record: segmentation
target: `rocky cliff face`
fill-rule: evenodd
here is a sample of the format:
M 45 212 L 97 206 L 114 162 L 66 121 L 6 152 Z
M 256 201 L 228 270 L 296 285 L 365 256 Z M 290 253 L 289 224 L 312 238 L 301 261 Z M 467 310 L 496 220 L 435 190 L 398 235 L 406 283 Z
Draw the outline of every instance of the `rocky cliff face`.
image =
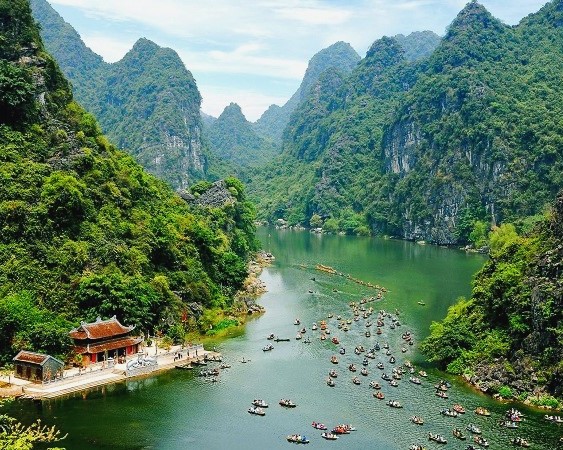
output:
M 169 182 L 176 188 L 185 188 L 191 181 L 204 177 L 207 167 L 207 160 L 202 141 L 202 125 L 200 113 L 201 97 L 191 73 L 187 70 L 174 50 L 162 48 L 147 39 L 140 39 L 121 61 L 110 65 L 103 89 L 105 96 L 93 111 L 99 116 L 103 128 L 109 130 L 108 135 L 116 140 L 121 147 L 130 151 L 148 171 Z
M 121 61 L 114 64 L 108 64 L 86 46 L 74 29 L 44 0 L 32 0 L 33 15 L 42 26 L 41 33 L 47 49 L 55 56 L 62 70 L 73 85 L 76 98 L 90 111 L 96 115 L 105 133 L 122 148 L 132 154 L 148 171 L 171 184 L 174 188 L 182 188 L 195 181 L 206 177 L 208 162 L 207 152 L 202 139 L 202 122 L 200 114 L 201 97 L 192 75 L 184 66 L 178 55 L 173 50 L 160 47 L 147 39 L 140 39 Z
M 541 182 L 536 175 L 542 166 L 533 159 L 544 151 L 539 148 L 539 136 L 547 130 L 540 121 L 552 122 L 548 114 L 528 115 L 529 109 L 524 104 L 549 110 L 550 99 L 535 96 L 534 90 L 526 86 L 525 73 L 537 73 L 531 61 L 549 53 L 554 61 L 562 57 L 555 49 L 543 44 L 534 46 L 529 43 L 535 40 L 526 21 L 516 29 L 505 26 L 477 2 L 471 2 L 459 14 L 450 27 L 446 36 L 424 66 L 424 75 L 412 86 L 391 121 L 385 126 L 381 143 L 381 155 L 384 171 L 395 186 L 390 196 L 393 208 L 399 212 L 396 220 L 400 225 L 396 231 L 403 238 L 425 240 L 442 244 L 454 244 L 459 238 L 457 228 L 461 214 L 470 204 L 477 205 L 482 212 L 478 219 L 495 224 L 538 212 L 525 194 L 533 184 L 544 205 L 557 190 L 558 181 L 546 174 Z M 555 79 L 544 79 L 540 83 L 553 93 Z M 551 12 L 542 11 L 526 20 L 533 21 L 539 17 L 546 18 Z M 560 157 L 552 153 L 552 162 L 559 161 Z M 523 52 L 530 53 L 524 59 Z

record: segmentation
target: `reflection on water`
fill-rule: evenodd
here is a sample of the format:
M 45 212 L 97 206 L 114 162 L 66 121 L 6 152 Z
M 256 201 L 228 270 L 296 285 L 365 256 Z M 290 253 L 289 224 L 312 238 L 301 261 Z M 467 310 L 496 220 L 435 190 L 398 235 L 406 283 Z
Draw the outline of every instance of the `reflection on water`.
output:
M 452 438 L 452 427 L 464 428 L 470 422 L 477 424 L 494 449 L 506 449 L 512 436 L 521 435 L 531 440 L 536 448 L 555 448 L 559 428 L 543 421 L 541 413 L 525 410 L 528 420 L 517 430 L 502 429 L 496 424 L 509 405 L 499 404 L 452 379 L 453 386 L 448 392 L 450 399 L 444 400 L 434 396 L 434 384 L 445 375 L 426 364 L 414 345 L 401 354 L 401 333 L 410 330 L 416 342 L 426 335 L 431 321 L 440 319 L 458 296 L 468 295 L 471 276 L 483 263 L 484 257 L 432 246 L 422 246 L 406 242 L 378 239 L 312 235 L 308 233 L 261 229 L 258 234 L 266 249 L 276 256 L 275 264 L 262 273 L 269 290 L 259 301 L 267 308 L 266 314 L 248 324 L 241 335 L 217 344 L 232 368 L 222 371 L 217 384 L 197 375 L 198 371 L 170 371 L 151 378 L 130 381 L 66 398 L 41 403 L 17 402 L 12 412 L 27 422 L 38 416 L 46 423 L 56 425 L 70 436 L 64 444 L 68 449 L 168 449 L 203 448 L 209 449 L 288 448 L 285 436 L 300 432 L 311 440 L 309 447 L 324 448 L 343 445 L 347 448 L 405 449 L 415 442 L 422 442 L 430 449 L 440 447 L 427 441 L 427 431 L 442 433 L 449 441 L 445 448 L 463 449 L 468 445 Z M 386 323 L 381 336 L 365 336 L 365 320 L 353 321 L 348 332 L 338 330 L 336 319 L 327 319 L 329 312 L 351 319 L 352 315 L 348 303 L 375 292 L 343 278 L 316 271 L 314 267 L 319 262 L 362 280 L 388 288 L 386 298 L 373 306 L 393 312 L 398 308 L 402 325 L 391 331 Z M 387 358 L 380 353 L 368 364 L 369 376 L 361 378 L 361 386 L 353 385 L 347 366 L 352 362 L 360 368 L 364 356 L 353 354 L 355 344 L 370 348 L 377 342 L 388 342 L 400 365 L 406 358 L 427 370 L 428 376 L 419 387 L 409 382 L 406 374 L 395 388 L 381 380 L 381 371 L 374 366 L 379 361 L 384 362 L 386 372 L 392 371 Z M 341 423 L 352 423 L 359 430 L 327 444 L 310 425 L 313 420 L 332 426 Z M 320 331 L 311 331 L 311 323 L 327 320 L 333 337 L 337 335 L 347 350 L 336 367 L 329 362 L 331 355 L 338 354 L 338 346 L 319 339 Z M 270 405 L 264 417 L 250 415 L 247 411 L 253 398 L 264 398 Z M 460 402 L 468 411 L 465 416 L 451 418 L 440 415 L 439 410 L 450 406 Z M 300 318 L 312 342 L 308 344 L 294 339 L 299 327 L 292 325 L 296 317 Z M 271 332 L 291 342 L 276 342 L 272 352 L 261 351 Z M 380 383 L 386 399 L 376 400 L 368 386 L 370 379 Z M 489 418 L 476 416 L 472 411 L 479 405 L 488 407 L 494 415 Z M 338 370 L 335 388 L 327 387 L 326 378 L 331 367 Z M 290 398 L 299 405 L 292 410 L 277 405 L 280 398 Z M 414 425 L 408 420 L 414 413 L 424 417 L 424 426 Z M 396 399 L 404 405 L 401 410 L 384 405 L 387 399 Z

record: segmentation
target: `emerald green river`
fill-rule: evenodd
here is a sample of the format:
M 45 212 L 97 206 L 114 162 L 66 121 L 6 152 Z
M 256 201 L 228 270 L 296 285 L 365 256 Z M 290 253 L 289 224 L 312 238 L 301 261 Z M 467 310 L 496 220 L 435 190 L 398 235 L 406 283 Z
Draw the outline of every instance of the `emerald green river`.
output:
M 458 297 L 469 295 L 471 277 L 486 260 L 483 256 L 450 249 L 401 241 L 372 238 L 316 235 L 305 232 L 262 228 L 257 232 L 264 249 L 274 254 L 276 260 L 261 276 L 269 291 L 258 300 L 266 309 L 266 313 L 252 320 L 228 338 L 214 343 L 232 368 L 222 370 L 217 383 L 198 376 L 198 369 L 188 371 L 172 370 L 157 376 L 125 382 L 50 401 L 17 401 L 8 411 L 26 423 L 40 417 L 44 424 L 55 425 L 69 436 L 60 445 L 69 449 L 262 449 L 291 448 L 285 436 L 299 433 L 311 440 L 306 448 L 408 449 L 412 443 L 423 443 L 427 448 L 465 449 L 472 440 L 460 441 L 451 436 L 453 427 L 464 429 L 471 422 L 479 426 L 492 449 L 514 448 L 509 441 L 516 436 L 526 437 L 535 449 L 555 449 L 562 429 L 543 420 L 544 413 L 516 405 L 527 417 L 517 430 L 502 428 L 497 424 L 512 405 L 495 401 L 437 370 L 418 353 L 416 344 L 427 335 L 431 322 L 442 318 Z M 390 373 L 392 366 L 381 349 L 368 364 L 369 376 L 359 375 L 365 353 L 354 355 L 354 346 L 372 347 L 387 341 L 398 366 L 408 360 L 428 373 L 420 385 L 411 384 L 406 373 L 395 388 L 381 379 L 382 372 Z M 364 305 L 375 309 L 371 337 L 365 337 L 366 319 L 351 322 L 348 333 L 338 329 L 336 316 L 353 319 L 349 302 L 376 295 L 377 291 L 349 280 L 346 276 L 334 275 L 315 270 L 317 264 L 331 266 L 344 275 L 385 287 L 387 291 L 383 299 Z M 312 421 L 325 423 L 330 428 L 341 423 L 351 424 L 358 429 L 333 441 L 322 440 L 321 431 L 311 428 Z M 375 335 L 375 322 L 380 308 L 394 314 L 397 309 L 401 325 L 392 330 L 387 319 L 381 336 Z M 251 415 L 247 411 L 255 397 L 269 402 L 265 417 Z M 449 400 L 434 396 L 434 384 L 443 377 L 450 381 Z M 440 409 L 452 407 L 455 402 L 463 405 L 468 412 L 456 418 L 441 416 Z M 332 334 L 324 341 L 319 340 L 320 330 L 312 331 L 311 324 L 325 319 Z M 381 384 L 386 400 L 377 400 L 368 385 L 372 379 Z M 449 443 L 441 445 L 428 441 L 427 432 L 442 433 Z M 415 344 L 402 353 L 402 333 L 410 330 Z M 327 373 L 334 368 L 338 373 L 335 388 L 326 385 Z M 347 366 L 356 363 L 361 384 L 355 385 Z M 289 410 L 278 405 L 280 398 L 289 398 L 298 405 Z M 295 339 L 296 333 L 304 325 L 311 343 Z M 478 406 L 488 407 L 492 417 L 476 416 L 473 411 Z M 271 333 L 292 340 L 278 343 L 265 339 Z M 423 416 L 424 426 L 415 425 L 408 419 L 415 414 Z M 404 408 L 391 408 L 385 404 L 388 399 L 400 401 Z M 269 341 L 275 346 L 272 351 L 263 353 L 262 349 Z M 330 364 L 331 355 L 339 355 L 339 365 Z M 334 335 L 341 339 L 338 346 L 329 341 Z M 383 371 L 376 368 L 378 360 L 386 364 Z M 337 353 L 341 345 L 347 349 L 345 356 Z M 295 318 L 301 319 L 301 326 L 294 326 Z

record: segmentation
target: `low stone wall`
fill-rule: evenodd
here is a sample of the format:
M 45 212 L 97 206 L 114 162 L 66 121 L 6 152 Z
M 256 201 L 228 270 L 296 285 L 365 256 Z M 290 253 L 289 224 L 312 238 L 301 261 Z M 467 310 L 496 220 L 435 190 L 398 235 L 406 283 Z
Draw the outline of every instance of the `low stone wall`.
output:
M 129 378 L 130 377 L 134 377 L 149 374 L 155 371 L 159 370 L 160 367 L 157 365 L 151 365 L 153 366 L 148 366 L 140 367 L 129 369 L 125 371 L 125 375 Z

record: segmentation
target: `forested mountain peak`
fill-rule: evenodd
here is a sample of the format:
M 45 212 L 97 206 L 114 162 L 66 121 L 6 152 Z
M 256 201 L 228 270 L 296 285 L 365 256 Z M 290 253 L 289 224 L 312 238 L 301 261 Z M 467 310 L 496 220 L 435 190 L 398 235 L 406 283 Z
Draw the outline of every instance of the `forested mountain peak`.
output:
M 472 0 L 459 12 L 448 28 L 446 38 L 459 30 L 478 27 L 483 28 L 488 28 L 495 25 L 501 21 L 492 16 L 488 10 L 480 3 L 476 0 Z
M 267 141 L 259 136 L 254 130 L 251 123 L 247 121 L 239 105 L 235 103 L 230 103 L 221 114 L 208 128 L 208 136 L 213 153 L 221 158 L 234 163 L 241 167 L 258 164 L 269 160 L 273 155 L 275 151 L 274 147 Z
M 233 118 L 237 120 L 243 121 L 247 121 L 241 108 L 237 103 L 233 102 L 226 106 L 223 111 L 217 119 L 218 120 L 225 121 Z
M 352 48 L 350 44 L 342 41 L 338 41 L 330 46 L 316 53 L 310 60 L 302 82 L 298 91 L 301 102 L 308 96 L 311 89 L 322 73 L 329 68 L 335 68 L 344 73 L 350 73 L 361 59 L 357 52 Z
M 405 52 L 403 48 L 395 38 L 384 36 L 373 43 L 367 51 L 364 63 L 368 65 L 377 72 L 381 72 L 385 69 L 396 65 L 406 60 L 405 56 Z
M 339 41 L 324 49 L 315 54 L 310 60 L 303 79 L 298 89 L 286 103 L 281 107 L 272 104 L 263 114 L 255 124 L 256 131 L 262 136 L 272 140 L 276 143 L 280 142 L 285 128 L 290 120 L 290 116 L 301 103 L 306 100 L 312 87 L 324 71 L 330 68 L 335 68 L 345 74 L 351 73 L 361 59 L 357 53 L 348 42 Z
M 441 71 L 456 67 L 472 65 L 486 60 L 491 61 L 497 61 L 504 57 L 512 44 L 505 33 L 511 33 L 511 28 L 497 19 L 482 5 L 476 1 L 472 1 L 459 13 L 449 27 L 445 36 L 432 56 L 432 66 L 437 71 Z
M 88 110 L 96 115 L 103 129 L 114 142 L 135 156 L 146 169 L 170 183 L 174 188 L 184 188 L 192 182 L 207 177 L 207 151 L 202 142 L 200 107 L 201 97 L 194 79 L 174 50 L 161 47 L 146 38 L 139 39 L 130 51 L 119 61 L 113 64 L 107 64 L 86 46 L 74 29 L 62 19 L 46 0 L 32 0 L 33 13 L 42 26 L 42 36 L 48 49 L 56 58 L 65 74 L 74 85 L 76 97 Z

